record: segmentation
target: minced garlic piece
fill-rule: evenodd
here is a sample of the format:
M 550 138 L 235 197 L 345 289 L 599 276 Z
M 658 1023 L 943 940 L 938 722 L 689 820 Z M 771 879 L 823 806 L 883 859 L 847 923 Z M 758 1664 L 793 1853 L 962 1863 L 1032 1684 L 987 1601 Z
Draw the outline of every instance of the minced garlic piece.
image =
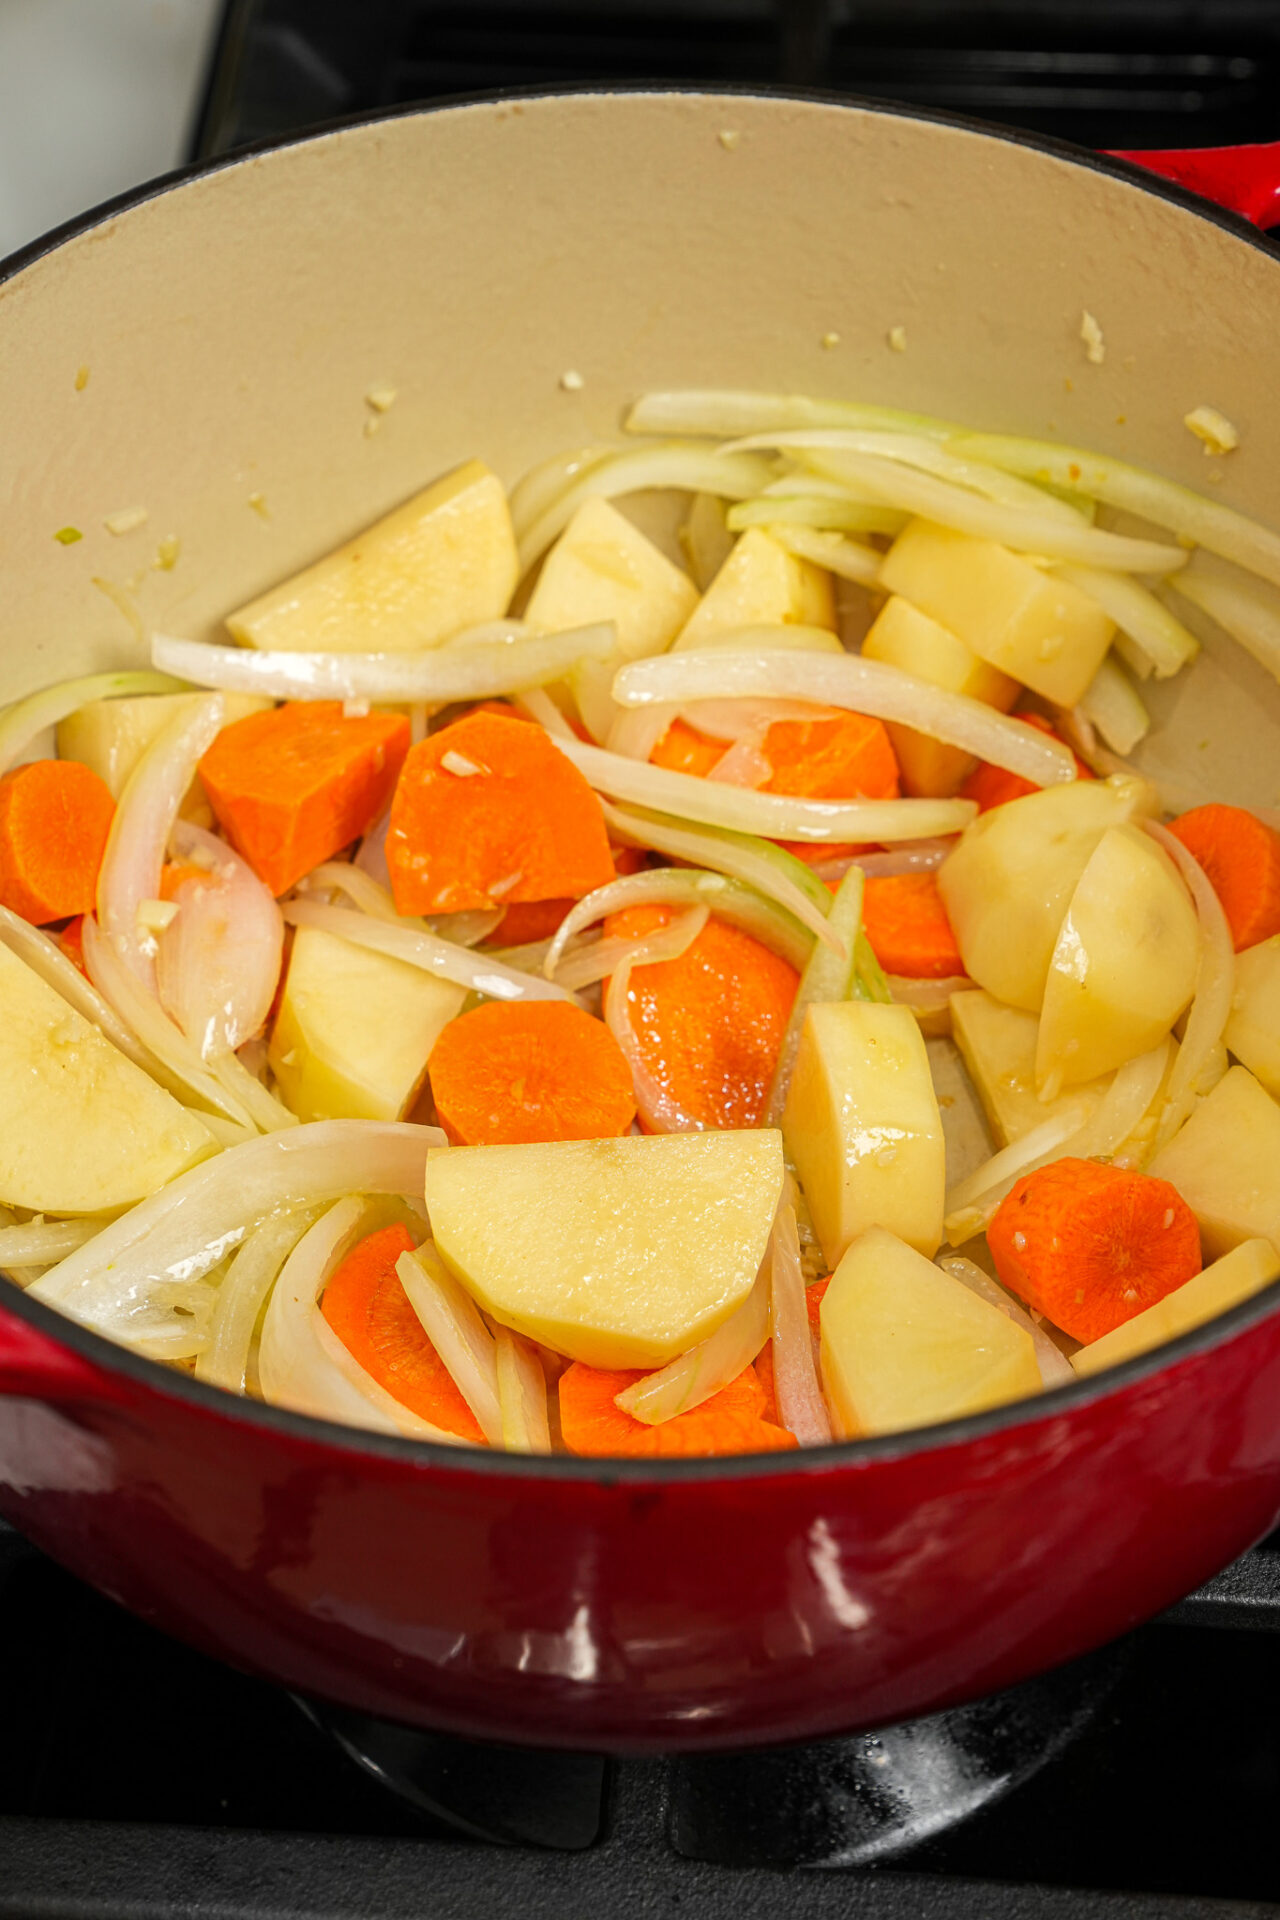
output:
M 397 389 L 386 382 L 370 387 L 365 396 L 366 403 L 378 413 L 384 413 L 388 411 L 397 397 Z
M 820 343 L 823 349 L 829 350 L 838 346 L 840 342 L 840 334 L 833 330 L 823 333 Z
M 144 507 L 136 506 L 106 515 L 103 524 L 108 532 L 117 536 L 126 534 L 145 524 L 148 518 L 148 510 Z
M 892 350 L 900 353 L 906 351 L 907 343 L 906 329 L 903 325 L 899 324 L 892 327 L 887 333 L 887 343 Z
M 441 757 L 441 764 L 443 768 L 458 777 L 469 777 L 479 774 L 481 770 L 474 762 L 455 750 L 449 749 Z
M 571 392 L 581 391 L 585 384 L 583 375 L 575 369 L 567 369 L 560 377 L 559 385 L 563 390 Z
M 176 564 L 180 553 L 181 542 L 176 535 L 168 535 L 158 543 L 153 569 L 160 571 L 171 571 Z
M 1203 444 L 1203 451 L 1208 457 L 1225 455 L 1239 446 L 1239 431 L 1219 410 L 1209 406 L 1199 406 L 1184 417 L 1184 424 Z
M 159 899 L 144 899 L 137 904 L 136 919 L 139 929 L 154 932 L 161 932 L 170 925 L 179 912 L 178 903 Z
M 265 520 L 270 518 L 265 496 L 261 491 L 255 491 L 248 496 L 247 505 Z
M 725 129 L 720 131 L 717 136 L 719 142 L 726 151 L 734 151 L 740 143 L 741 137 L 740 132 L 736 130 Z
M 1106 351 L 1102 331 L 1097 320 L 1089 311 L 1084 310 L 1081 317 L 1080 336 L 1084 343 L 1086 359 L 1092 364 L 1100 365 L 1105 361 Z

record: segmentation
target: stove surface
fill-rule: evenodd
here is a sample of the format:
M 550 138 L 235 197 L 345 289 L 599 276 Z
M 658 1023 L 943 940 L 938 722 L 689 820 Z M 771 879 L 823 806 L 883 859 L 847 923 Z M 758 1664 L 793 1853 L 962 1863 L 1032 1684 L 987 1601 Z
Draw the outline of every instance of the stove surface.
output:
M 14 1533 L 0 1530 L 0 1635 L 9 1655 L 0 1671 L 0 1916 L 61 1920 L 216 1916 L 216 1920 L 474 1919 L 518 1912 L 524 1920 L 642 1920 L 681 1909 L 712 1920 L 777 1914 L 894 1920 L 1103 1920 L 1280 1915 L 1280 1862 L 1273 1842 L 1280 1777 L 1280 1540 L 1260 1549 L 1165 1619 L 1101 1655 L 970 1712 L 962 1742 L 934 1720 L 859 1741 L 717 1759 L 631 1762 L 491 1749 L 384 1728 L 372 1743 L 353 1717 L 311 1708 L 181 1647 L 63 1574 Z M 848 1866 L 870 1831 L 901 1823 L 903 1785 L 925 1836 L 884 1866 Z M 394 1775 L 417 1769 L 415 1802 L 389 1791 L 368 1769 L 373 1760 Z M 979 1810 L 929 1839 L 927 1815 L 956 1803 Z M 1041 1729 L 1049 1733 L 1050 1758 L 1016 1784 Z

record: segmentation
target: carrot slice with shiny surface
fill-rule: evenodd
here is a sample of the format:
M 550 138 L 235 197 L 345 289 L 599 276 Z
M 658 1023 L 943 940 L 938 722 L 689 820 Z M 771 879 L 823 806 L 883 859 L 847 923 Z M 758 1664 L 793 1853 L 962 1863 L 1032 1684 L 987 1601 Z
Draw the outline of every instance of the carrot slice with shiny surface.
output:
M 438 1120 L 454 1144 L 483 1145 L 615 1137 L 626 1133 L 636 1112 L 630 1072 L 618 1044 L 602 1021 L 566 1002 L 491 1002 L 450 1020 L 437 1039 L 428 1065 Z
M 1041 789 L 1024 777 L 986 762 L 980 762 L 959 786 L 957 797 L 975 801 L 981 813 Z M 1059 737 L 1049 721 L 1042 715 L 1032 712 L 1020 712 L 1012 717 L 1055 738 Z M 1078 779 L 1091 779 L 1095 777 L 1089 767 L 1076 755 L 1075 760 Z
M 409 721 L 401 715 L 379 712 L 348 716 L 340 702 L 292 702 L 271 710 L 252 714 L 224 728 L 201 760 L 200 773 L 214 813 L 227 838 L 273 894 L 280 896 L 311 870 L 367 831 L 385 808 L 410 745 Z
M 647 1425 L 616 1406 L 614 1397 L 645 1376 L 642 1370 L 605 1371 L 575 1361 L 559 1379 L 560 1432 L 569 1451 L 583 1456 L 620 1455 L 662 1457 L 690 1457 L 788 1449 L 797 1445 L 792 1434 L 764 1418 L 768 1402 L 764 1388 L 754 1368 L 748 1367 L 707 1401 L 656 1426 Z
M 1234 948 L 1238 952 L 1280 933 L 1280 835 L 1255 815 L 1239 807 L 1215 803 L 1196 808 L 1169 823 L 1168 829 L 1199 862 L 1221 903 L 1230 930 Z
M 397 1258 L 414 1249 L 415 1241 L 404 1226 L 396 1224 L 367 1236 L 350 1252 L 328 1282 L 320 1306 L 326 1320 L 360 1366 L 398 1402 L 438 1428 L 481 1445 L 487 1444 L 477 1421 L 422 1326 L 395 1272 Z
M 0 777 L 0 903 L 33 924 L 42 925 L 93 910 L 100 867 L 116 806 L 109 789 L 98 775 L 78 761 L 40 760 L 23 765 Z
M 1090 1343 L 1165 1297 L 1201 1270 L 1200 1232 L 1194 1214 L 1172 1184 L 1145 1174 L 1091 1160 L 1064 1158 L 1021 1178 L 1001 1204 L 988 1228 L 988 1242 L 1000 1280 L 1028 1305 L 1077 1340 Z
M 889 974 L 918 979 L 943 979 L 964 974 L 964 964 L 933 873 L 928 872 L 868 877 L 863 888 L 863 927 L 880 966 Z
M 560 898 L 578 898 L 615 877 L 601 804 L 584 778 L 537 725 L 490 713 L 473 712 L 413 746 L 408 755 L 392 803 L 385 854 L 397 908 L 402 914 L 441 913 Z
M 706 1128 L 745 1128 L 757 1125 L 764 1112 L 777 1057 L 800 979 L 796 970 L 749 935 L 712 917 L 680 958 L 634 968 L 627 989 L 627 1013 L 645 1071 L 693 1121 Z M 607 917 L 604 936 L 639 939 L 670 921 L 672 908 L 638 907 Z
M 706 735 L 676 717 L 650 753 L 650 763 L 663 769 L 705 777 L 724 755 L 728 743 Z

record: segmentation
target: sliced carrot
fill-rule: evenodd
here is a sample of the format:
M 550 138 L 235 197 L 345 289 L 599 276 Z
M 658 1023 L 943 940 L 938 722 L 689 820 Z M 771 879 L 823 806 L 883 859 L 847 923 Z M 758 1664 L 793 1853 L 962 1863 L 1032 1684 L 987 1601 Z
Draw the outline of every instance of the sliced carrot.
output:
M 617 1137 L 627 1132 L 636 1112 L 630 1072 L 618 1043 L 602 1021 L 566 1002 L 489 1002 L 448 1022 L 436 1040 L 428 1067 L 439 1122 L 454 1144 L 475 1145 Z
M 632 972 L 627 994 L 629 1018 L 645 1071 L 686 1113 L 707 1128 L 749 1128 L 759 1123 L 798 984 L 797 971 L 749 935 L 712 917 L 680 958 L 639 967 Z M 645 906 L 607 917 L 605 937 L 639 938 L 670 921 L 672 908 Z
M 988 1241 L 1000 1280 L 1028 1305 L 1075 1339 L 1090 1343 L 1147 1308 L 1200 1272 L 1200 1233 L 1194 1214 L 1172 1184 L 1148 1175 L 1092 1160 L 1065 1158 L 1021 1178 L 999 1207 L 988 1229 Z
M 616 1406 L 615 1396 L 644 1376 L 642 1370 L 605 1371 L 575 1361 L 559 1381 L 559 1408 L 562 1437 L 569 1451 L 579 1455 L 700 1456 L 786 1449 L 797 1445 L 792 1434 L 764 1418 L 767 1399 L 758 1375 L 750 1366 L 704 1403 L 657 1426 L 648 1426 Z
M 617 876 L 624 877 L 645 870 L 649 864 L 647 851 L 643 848 L 623 847 L 612 847 L 611 852 Z
M 1039 790 L 1035 783 L 990 763 L 981 762 L 966 778 L 958 790 L 958 796 L 976 802 L 981 813 Z M 1032 712 L 1019 712 L 1014 718 L 1055 738 L 1059 737 L 1049 721 L 1042 715 Z M 1078 779 L 1091 779 L 1096 776 L 1076 754 L 1075 761 Z
M 502 919 L 488 938 L 487 944 L 504 947 L 515 946 L 547 940 L 553 937 L 563 919 L 576 903 L 573 898 L 561 898 L 517 903 L 507 908 Z
M 414 1249 L 415 1241 L 402 1225 L 392 1225 L 361 1240 L 328 1281 L 320 1307 L 331 1328 L 366 1372 L 397 1401 L 438 1428 L 479 1444 L 486 1444 L 479 1425 L 414 1312 L 394 1269 L 399 1255 Z
M 94 906 L 97 878 L 116 806 L 109 789 L 96 773 L 78 761 L 52 759 L 26 763 L 0 778 L 0 903 L 36 926 L 90 911 Z
M 650 754 L 650 764 L 669 770 L 705 777 L 723 756 L 728 743 L 707 736 L 677 717 L 670 725 Z
M 274 895 L 280 896 L 315 867 L 368 830 L 386 806 L 409 747 L 410 727 L 405 716 L 380 711 L 347 716 L 340 702 L 297 702 L 247 716 L 223 729 L 200 763 L 200 773 L 213 810 L 226 836 Z
M 964 974 L 965 968 L 933 872 L 868 877 L 863 893 L 863 926 L 879 964 L 887 973 L 919 979 L 941 979 Z
M 84 915 L 79 915 L 68 922 L 58 935 L 58 944 L 64 955 L 87 977 L 87 969 L 84 958 L 83 943 Z
M 776 1425 L 782 1425 L 777 1405 L 772 1343 L 768 1338 L 753 1364 L 756 1375 L 764 1394 L 763 1418 Z
M 830 1284 L 832 1276 L 828 1275 L 822 1279 L 807 1286 L 806 1291 L 806 1305 L 811 1331 L 817 1337 L 820 1333 L 820 1312 L 822 1301 Z
M 1237 953 L 1280 932 L 1280 835 L 1255 815 L 1239 807 L 1215 803 L 1195 808 L 1170 823 L 1169 828 L 1203 868 L 1222 905 Z
M 404 914 L 447 912 L 566 897 L 578 898 L 615 877 L 601 806 L 585 779 L 538 726 L 478 711 L 444 728 L 409 750 L 391 808 L 385 852 L 397 908 Z
M 774 769 L 764 791 L 814 799 L 895 798 L 899 792 L 899 768 L 884 722 L 852 711 L 831 717 L 799 721 L 777 721 L 768 728 L 761 751 Z

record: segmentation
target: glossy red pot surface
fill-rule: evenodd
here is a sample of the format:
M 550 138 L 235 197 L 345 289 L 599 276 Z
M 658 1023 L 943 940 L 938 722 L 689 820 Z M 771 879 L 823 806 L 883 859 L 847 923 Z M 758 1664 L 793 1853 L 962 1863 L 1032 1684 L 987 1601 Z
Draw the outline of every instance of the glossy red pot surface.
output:
M 1280 525 L 1279 261 L 1232 222 L 1072 154 L 961 126 L 810 101 L 643 94 L 516 101 L 406 116 L 241 159 L 117 210 L 23 259 L 0 292 L 0 413 L 5 425 L 2 694 L 139 655 L 115 602 L 94 583 L 126 569 L 100 521 L 125 505 L 147 505 L 151 532 L 181 537 L 182 561 L 134 585 L 144 625 L 202 635 L 236 602 L 352 531 L 441 469 L 478 451 L 512 478 L 531 457 L 615 433 L 620 404 L 645 387 L 712 383 L 842 393 L 1095 444 L 1204 485 L 1203 462 L 1180 417 L 1208 400 L 1245 429 L 1221 495 Z M 1001 1687 L 1122 1632 L 1195 1586 L 1271 1527 L 1280 1511 L 1280 1285 L 1171 1349 L 1029 1403 L 921 1434 L 758 1460 L 616 1464 L 465 1453 L 356 1433 L 232 1399 L 124 1353 L 7 1288 L 0 1314 L 0 1510 L 63 1563 L 151 1621 L 254 1673 L 382 1715 L 486 1737 L 589 1748 L 692 1749 L 801 1738 L 897 1719 Z M 1246 663 L 1213 649 L 1158 712 L 1160 752 L 1199 769 L 1224 799 L 1270 799 L 1280 694 Z M 1109 340 L 1105 369 L 1084 362 L 1077 329 L 1086 304 Z M 377 435 L 363 432 L 365 391 L 390 380 L 398 400 Z M 86 536 L 68 549 L 49 536 L 70 521 Z M 909 352 L 888 352 L 885 329 L 902 324 Z

